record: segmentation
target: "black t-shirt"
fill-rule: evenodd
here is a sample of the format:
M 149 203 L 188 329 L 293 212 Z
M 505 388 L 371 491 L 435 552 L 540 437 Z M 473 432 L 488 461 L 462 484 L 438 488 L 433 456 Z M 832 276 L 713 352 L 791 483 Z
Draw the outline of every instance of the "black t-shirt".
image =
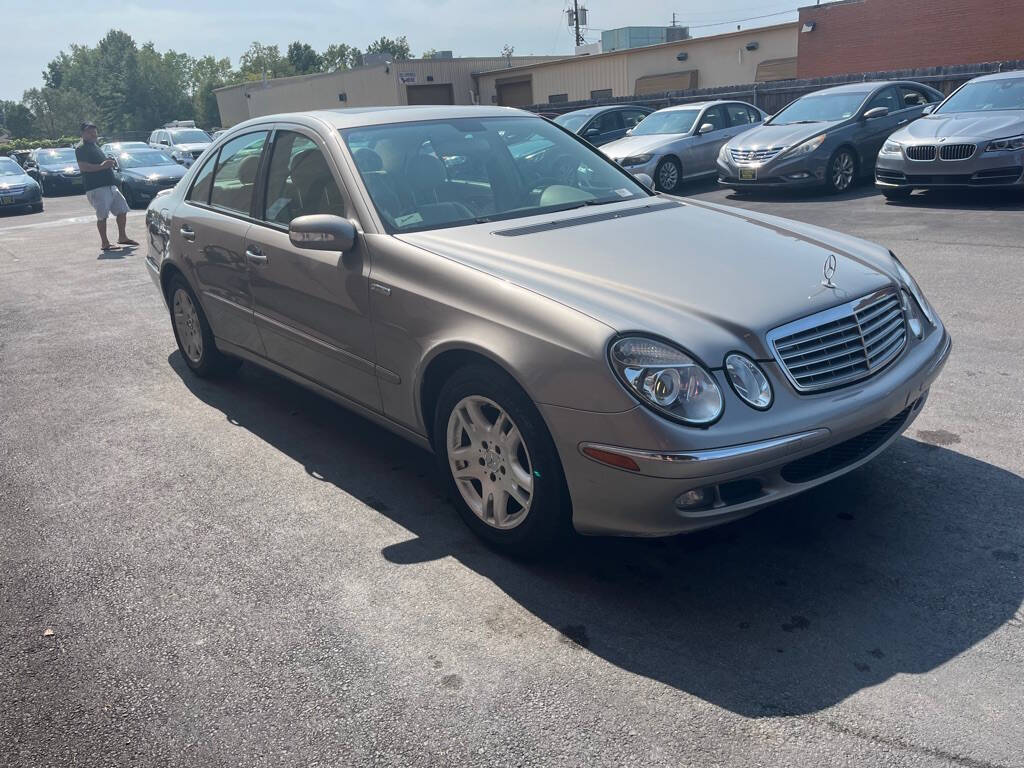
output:
M 101 171 L 90 172 L 82 171 L 85 191 L 117 185 L 112 168 L 108 168 Z M 107 158 L 97 144 L 82 141 L 75 148 L 76 158 L 79 163 L 85 162 L 97 165 L 102 164 Z

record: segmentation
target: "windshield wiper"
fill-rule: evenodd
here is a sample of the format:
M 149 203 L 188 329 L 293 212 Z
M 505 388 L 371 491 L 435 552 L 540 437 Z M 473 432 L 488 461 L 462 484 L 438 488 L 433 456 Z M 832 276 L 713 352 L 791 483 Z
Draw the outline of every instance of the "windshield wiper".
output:
M 782 122 L 777 123 L 772 121 L 772 125 L 790 125 L 809 124 L 823 122 L 819 120 L 797 120 L 799 121 Z

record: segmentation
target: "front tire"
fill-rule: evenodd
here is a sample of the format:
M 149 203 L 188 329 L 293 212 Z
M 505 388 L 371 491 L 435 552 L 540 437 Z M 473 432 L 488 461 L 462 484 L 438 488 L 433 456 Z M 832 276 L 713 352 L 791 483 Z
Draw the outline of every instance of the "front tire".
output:
M 570 503 L 556 447 L 536 407 L 515 381 L 498 368 L 475 363 L 457 371 L 442 387 L 435 409 L 433 439 L 436 456 L 450 496 L 466 525 L 485 541 L 504 552 L 520 557 L 537 557 L 552 551 L 571 531 Z
M 658 191 L 664 192 L 670 194 L 675 194 L 682 185 L 682 170 L 679 161 L 672 157 L 665 157 L 658 164 L 655 171 L 655 185 Z
M 31 212 L 36 213 L 42 212 L 44 210 L 44 206 L 42 202 L 31 204 L 30 208 Z
M 833 154 L 828 163 L 826 183 L 829 193 L 840 194 L 849 190 L 855 182 L 857 171 L 856 159 L 848 148 L 840 148 Z
M 225 355 L 217 349 L 212 331 L 200 304 L 191 288 L 179 274 L 172 278 L 168 287 L 168 295 L 172 326 L 179 350 L 188 367 L 200 378 L 210 378 L 226 375 L 235 372 L 241 364 L 240 360 Z

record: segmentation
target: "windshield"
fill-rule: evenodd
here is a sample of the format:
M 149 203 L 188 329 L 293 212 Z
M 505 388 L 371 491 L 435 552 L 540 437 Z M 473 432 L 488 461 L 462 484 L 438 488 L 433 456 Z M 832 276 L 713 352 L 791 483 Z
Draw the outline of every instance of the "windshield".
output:
M 561 210 L 649 196 L 642 186 L 596 151 L 569 136 L 548 121 L 540 118 L 497 117 L 477 119 L 456 119 L 403 123 L 347 129 L 340 131 L 387 231 L 394 234 L 523 217 Z
M 589 114 L 567 113 L 567 114 L 557 116 L 554 121 L 568 130 L 575 133 L 593 116 Z
M 179 165 L 171 158 L 162 152 L 153 150 L 155 151 L 138 151 L 121 153 L 117 158 L 118 166 L 122 169 L 157 166 L 162 165 Z
M 14 161 L 6 157 L 0 157 L 0 176 L 19 176 L 24 174 L 23 169 Z
M 954 113 L 1001 110 L 1024 110 L 1024 78 L 1013 78 L 967 83 L 935 111 L 943 113 Z
M 700 110 L 692 110 L 666 110 L 650 114 L 632 129 L 632 135 L 681 134 L 691 132 Z
M 70 148 L 65 148 L 61 149 L 52 149 L 42 150 L 37 153 L 37 162 L 41 164 L 59 164 L 71 162 L 77 162 L 76 157 L 75 150 Z
M 179 129 L 169 131 L 173 144 L 211 143 L 211 137 L 204 131 L 197 129 Z
M 868 94 L 865 90 L 861 92 L 848 92 L 813 94 L 801 98 L 793 102 L 771 118 L 770 124 L 777 125 L 817 122 L 835 122 L 848 119 L 854 115 Z

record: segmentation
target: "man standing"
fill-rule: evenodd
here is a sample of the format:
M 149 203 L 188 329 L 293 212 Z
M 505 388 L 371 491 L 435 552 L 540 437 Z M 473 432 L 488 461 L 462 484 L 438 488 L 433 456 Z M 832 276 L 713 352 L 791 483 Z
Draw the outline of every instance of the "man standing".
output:
M 96 125 L 88 121 L 81 124 L 82 142 L 75 147 L 77 161 L 82 172 L 87 197 L 97 214 L 97 228 L 101 238 L 102 250 L 107 251 L 116 249 L 108 240 L 107 231 L 107 219 L 112 212 L 115 216 L 118 228 L 118 245 L 138 246 L 137 242 L 129 238 L 125 230 L 126 218 L 129 207 L 117 186 L 112 168 L 115 164 L 114 158 L 107 158 L 97 144 L 98 133 Z

